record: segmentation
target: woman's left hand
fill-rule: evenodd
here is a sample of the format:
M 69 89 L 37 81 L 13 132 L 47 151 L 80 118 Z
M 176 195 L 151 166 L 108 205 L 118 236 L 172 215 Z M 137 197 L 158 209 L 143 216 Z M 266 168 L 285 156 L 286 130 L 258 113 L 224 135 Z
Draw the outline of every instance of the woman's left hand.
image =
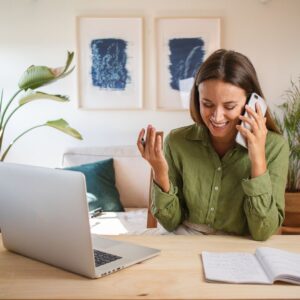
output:
M 244 127 L 245 126 L 237 125 L 237 128 L 240 132 L 245 138 L 247 142 L 249 157 L 252 165 L 251 174 L 252 178 L 256 177 L 265 173 L 267 168 L 266 163 L 265 150 L 265 146 L 267 134 L 266 119 L 263 115 L 260 107 L 258 103 L 256 103 L 256 112 L 247 105 L 245 107 L 247 112 L 250 117 L 242 116 L 238 117 L 243 121 L 251 126 L 251 130 Z

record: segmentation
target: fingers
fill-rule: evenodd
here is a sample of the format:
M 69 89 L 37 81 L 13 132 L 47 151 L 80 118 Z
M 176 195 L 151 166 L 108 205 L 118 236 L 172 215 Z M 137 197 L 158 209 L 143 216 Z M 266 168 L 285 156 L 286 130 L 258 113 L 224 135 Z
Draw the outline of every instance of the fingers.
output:
M 150 138 L 151 130 L 152 126 L 150 125 L 147 126 L 146 138 L 145 145 L 145 149 L 148 149 L 147 145 L 148 147 L 148 142 Z
M 257 102 L 255 104 L 256 111 L 259 117 L 262 118 L 263 118 L 263 116 L 260 104 Z
M 153 127 L 151 127 L 150 132 L 148 147 L 149 155 L 154 158 L 155 158 L 156 154 L 155 152 L 156 136 L 156 129 Z
M 242 137 L 243 135 L 246 139 L 247 141 L 249 138 L 249 137 L 253 136 L 253 135 L 249 129 L 245 128 L 245 127 L 240 125 L 236 125 L 237 130 L 242 134 Z
M 256 105 L 256 113 L 253 109 L 247 105 L 246 106 L 246 111 L 248 114 L 248 116 L 240 116 L 239 118 L 244 122 L 250 125 L 253 132 L 257 132 L 257 130 L 264 129 L 265 129 L 265 122 L 263 114 L 259 104 L 257 102 Z
M 258 118 L 257 120 L 259 128 L 265 128 L 265 123 L 266 123 L 261 107 L 259 103 L 256 103 L 255 105 Z
M 247 140 L 247 144 L 252 143 L 252 144 L 256 144 L 260 141 L 264 141 L 267 134 L 266 119 L 263 115 L 262 111 L 259 104 L 257 102 L 255 106 L 256 110 L 255 112 L 250 106 L 246 105 L 246 110 L 247 114 L 243 116 L 239 116 L 239 119 L 242 120 L 243 124 L 241 125 L 237 125 L 236 127 L 245 138 Z M 247 124 L 247 126 L 244 125 Z
M 257 127 L 258 127 L 256 121 L 251 118 L 243 116 L 239 116 L 239 119 L 243 121 L 244 123 L 242 127 L 250 131 L 256 131 Z M 249 125 L 251 126 L 248 126 Z
M 255 122 L 251 122 L 253 123 L 249 125 L 255 124 L 257 125 L 256 128 L 259 124 L 260 122 L 259 118 L 260 119 L 259 115 L 250 107 L 247 104 L 246 106 L 246 110 L 251 120 L 251 116 L 253 121 Z M 256 102 L 256 108 L 257 110 L 257 105 L 259 106 L 258 102 L 257 104 Z
M 156 132 L 156 129 L 151 125 L 147 125 L 147 130 L 143 129 L 140 132 L 138 136 L 137 145 L 140 152 L 143 157 L 147 160 L 151 160 L 159 158 L 156 156 L 161 156 L 162 154 L 162 139 L 159 135 L 159 132 Z M 146 132 L 146 138 L 144 141 L 144 136 Z
M 155 152 L 156 156 L 161 156 L 163 155 L 162 150 L 162 136 L 158 134 L 157 133 L 156 137 Z

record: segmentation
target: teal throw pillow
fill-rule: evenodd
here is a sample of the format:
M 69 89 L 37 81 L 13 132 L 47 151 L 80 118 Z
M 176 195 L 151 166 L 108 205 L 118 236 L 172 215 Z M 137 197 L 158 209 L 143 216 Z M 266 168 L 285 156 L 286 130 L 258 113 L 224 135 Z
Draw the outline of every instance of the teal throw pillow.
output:
M 88 201 L 89 211 L 92 211 L 96 209 L 101 208 L 105 211 L 116 211 L 114 212 L 125 211 L 120 201 L 119 193 L 115 185 L 115 173 L 113 163 L 113 159 L 106 159 L 108 160 L 97 161 L 97 162 L 70 167 L 63 168 L 67 170 L 78 171 L 85 175 L 87 190 L 87 195 Z

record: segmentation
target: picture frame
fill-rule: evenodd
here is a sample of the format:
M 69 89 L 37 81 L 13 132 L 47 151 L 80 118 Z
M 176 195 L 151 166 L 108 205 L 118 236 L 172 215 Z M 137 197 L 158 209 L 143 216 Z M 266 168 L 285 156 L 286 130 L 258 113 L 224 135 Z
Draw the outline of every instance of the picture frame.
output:
M 168 18 L 162 17 L 156 19 L 156 26 L 157 72 L 157 110 L 185 110 L 189 109 L 190 92 L 194 81 L 194 77 L 196 72 L 204 60 L 214 51 L 220 48 L 220 18 L 178 18 Z
M 143 101 L 143 39 L 142 35 L 143 25 L 143 21 L 141 17 L 132 17 L 128 18 L 120 17 L 97 17 L 79 16 L 76 21 L 77 33 L 77 52 L 78 104 L 79 108 L 98 110 L 141 109 Z

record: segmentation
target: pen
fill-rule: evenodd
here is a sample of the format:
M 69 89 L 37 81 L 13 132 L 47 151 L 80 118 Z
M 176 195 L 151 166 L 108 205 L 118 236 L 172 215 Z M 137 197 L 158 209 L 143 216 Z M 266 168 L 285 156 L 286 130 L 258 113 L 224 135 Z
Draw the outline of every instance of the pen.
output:
M 163 138 L 163 132 L 161 131 L 157 131 L 156 134 L 156 138 L 158 135 L 161 136 L 162 140 Z M 141 138 L 141 143 L 145 148 L 146 142 L 144 138 Z
M 99 209 L 96 209 L 90 213 L 90 217 L 93 218 L 98 216 L 103 212 L 102 208 L 97 208 Z

